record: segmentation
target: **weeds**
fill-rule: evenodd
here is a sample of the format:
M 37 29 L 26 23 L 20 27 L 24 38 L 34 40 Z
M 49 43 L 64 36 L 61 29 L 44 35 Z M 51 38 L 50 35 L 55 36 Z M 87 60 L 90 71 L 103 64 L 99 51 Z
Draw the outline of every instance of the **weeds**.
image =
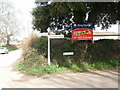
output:
M 31 68 L 33 67 L 29 68 L 28 68 L 24 65 L 26 64 L 22 62 L 18 64 L 17 68 L 19 69 L 17 70 L 23 71 L 27 73 L 38 74 L 45 73 L 49 74 L 58 72 L 67 71 L 80 71 L 85 70 L 96 69 L 100 69 L 115 68 L 120 68 L 120 59 L 116 60 L 111 60 L 107 62 L 98 62 L 90 64 L 86 64 L 85 62 L 83 63 L 79 66 L 78 66 L 74 64 L 73 64 L 71 68 L 63 67 L 59 67 L 59 65 L 53 65 L 55 64 L 49 65 L 47 65 L 43 67 L 41 69 Z
M 32 68 L 28 68 L 24 65 L 26 64 L 22 62 L 17 65 L 17 69 L 20 71 L 23 71 L 27 73 L 37 74 L 46 73 L 48 74 L 58 72 L 65 71 L 67 71 L 70 70 L 64 67 L 60 67 L 57 65 L 47 65 L 41 68 L 42 69 L 38 69 L 31 67 Z

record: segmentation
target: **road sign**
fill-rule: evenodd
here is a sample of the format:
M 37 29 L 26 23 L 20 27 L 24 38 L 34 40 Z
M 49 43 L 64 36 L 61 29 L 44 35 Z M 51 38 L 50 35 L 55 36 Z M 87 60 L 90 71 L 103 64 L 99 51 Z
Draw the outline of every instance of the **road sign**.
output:
M 50 35 L 50 29 L 48 27 L 48 65 L 50 65 L 50 38 L 64 38 L 64 35 Z
M 64 35 L 49 35 L 50 38 L 64 38 Z
M 63 55 L 74 55 L 74 52 L 63 52 Z

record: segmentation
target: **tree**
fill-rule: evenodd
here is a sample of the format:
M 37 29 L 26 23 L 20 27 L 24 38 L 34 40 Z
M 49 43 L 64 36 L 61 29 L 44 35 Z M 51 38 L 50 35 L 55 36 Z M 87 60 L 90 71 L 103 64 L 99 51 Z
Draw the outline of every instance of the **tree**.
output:
M 6 45 L 10 45 L 9 44 L 11 40 L 11 37 L 16 36 L 14 35 L 18 34 L 18 29 L 19 29 L 18 25 L 20 24 L 17 23 L 17 19 L 15 18 L 14 9 L 12 5 L 11 6 L 10 2 L 0 2 L 0 24 L 1 22 L 0 27 L 0 31 L 1 35 L 0 33 L 0 38 L 2 38 L 2 41 L 0 42 L 6 42 Z
M 44 3 L 40 4 L 35 8 L 34 8 L 32 12 L 33 18 L 33 28 L 39 30 L 43 32 L 47 32 L 46 31 L 49 26 L 54 32 L 59 30 L 60 28 L 62 31 L 63 32 L 70 32 L 71 30 L 71 26 L 73 22 L 83 23 L 85 22 L 89 22 L 93 23 L 93 26 L 98 25 L 98 26 L 102 25 L 102 29 L 108 29 L 112 24 L 116 24 L 120 19 L 120 14 L 119 10 L 120 6 L 120 2 L 53 2 L 50 4 Z

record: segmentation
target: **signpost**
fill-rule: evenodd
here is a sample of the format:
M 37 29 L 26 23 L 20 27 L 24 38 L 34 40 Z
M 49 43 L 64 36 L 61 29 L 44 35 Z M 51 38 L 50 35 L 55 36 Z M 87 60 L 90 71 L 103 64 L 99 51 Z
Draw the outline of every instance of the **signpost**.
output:
M 90 23 L 84 23 L 82 24 L 78 23 L 74 23 L 72 26 L 72 40 L 93 40 L 93 35 L 92 24 Z
M 64 38 L 64 35 L 49 35 L 50 38 Z
M 49 39 L 50 33 L 50 28 L 47 29 L 48 33 L 48 65 L 50 65 L 50 37 Z
M 84 24 L 77 23 L 73 23 L 72 28 L 72 40 L 93 40 L 93 36 L 92 25 L 91 23 L 82 23 Z M 57 38 L 55 39 L 60 38 L 64 38 L 64 35 L 50 35 L 50 28 L 48 28 L 48 65 L 50 65 L 50 39 L 52 39 Z M 74 52 L 64 52 L 63 55 L 74 55 Z
M 48 65 L 50 65 L 50 38 L 64 38 L 64 35 L 50 35 L 50 28 L 47 29 L 48 33 Z

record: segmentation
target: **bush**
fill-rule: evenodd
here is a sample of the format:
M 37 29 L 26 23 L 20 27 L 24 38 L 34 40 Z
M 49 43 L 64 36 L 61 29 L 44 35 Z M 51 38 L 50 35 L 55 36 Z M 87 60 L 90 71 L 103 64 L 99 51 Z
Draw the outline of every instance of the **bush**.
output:
M 47 37 L 39 37 L 41 38 L 37 38 L 36 42 L 33 44 L 31 46 L 32 49 L 36 49 L 37 51 L 46 57 L 47 57 L 48 52 L 47 54 L 48 50 L 48 41 Z
M 85 62 L 87 64 L 97 63 L 95 62 L 101 62 L 106 61 L 104 62 L 109 62 L 109 60 L 118 59 L 120 58 L 120 53 L 119 55 L 120 48 L 119 43 L 120 45 L 120 41 L 118 40 L 103 40 L 95 41 L 95 42 L 93 45 L 92 42 L 88 41 L 73 41 L 64 39 L 60 40 L 61 39 L 57 40 L 53 40 L 55 39 L 51 40 L 51 57 L 53 64 L 54 62 L 60 65 L 61 66 L 72 68 L 75 65 L 79 67 L 81 66 L 79 65 L 83 65 L 85 66 Z M 63 52 L 74 52 L 74 55 L 72 56 L 63 56 Z M 84 64 L 83 63 L 84 61 Z
M 118 40 L 103 40 L 95 41 L 94 45 L 93 43 L 92 45 L 91 41 L 73 41 L 66 39 L 60 39 L 54 40 L 56 39 L 51 39 L 51 62 L 55 64 L 58 64 L 59 66 L 70 67 L 68 68 L 74 67 L 71 65 L 77 65 L 79 67 L 80 65 L 84 65 L 81 63 L 85 62 L 83 63 L 91 64 L 97 62 L 107 61 L 109 60 L 116 59 L 120 58 L 119 52 L 120 50 L 120 45 L 119 47 L 120 41 Z M 45 56 L 47 59 L 47 37 L 42 37 L 38 38 L 37 42 L 31 47 L 33 47 L 38 50 L 39 54 L 41 51 L 41 54 Z M 74 55 L 72 56 L 63 56 L 63 52 L 74 52 Z
M 99 69 L 106 68 L 120 68 L 120 59 L 116 59 L 116 60 L 102 61 L 103 62 L 98 61 L 100 62 L 96 62 L 92 64 L 91 65 L 90 63 L 91 67 Z
M 67 68 L 71 69 L 72 70 L 83 70 L 97 68 L 115 68 L 119 66 L 120 66 L 120 55 L 119 53 L 120 49 L 120 45 L 119 47 L 120 41 L 118 40 L 103 40 L 95 41 L 94 45 L 93 43 L 92 45 L 91 41 L 74 41 L 66 39 L 60 39 L 54 40 L 56 39 L 51 39 L 51 61 L 52 65 L 48 66 L 47 65 L 47 54 L 48 50 L 47 45 L 48 44 L 47 37 L 38 37 L 34 35 L 36 34 L 33 34 L 23 42 L 23 51 L 24 49 L 23 56 L 23 64 L 25 64 L 20 66 L 22 67 L 26 67 L 21 69 L 29 68 L 27 69 L 29 70 L 25 69 L 29 72 L 34 73 L 42 72 L 40 73 L 51 73 L 56 72 L 62 67 L 64 67 L 60 70 Z M 63 56 L 63 52 L 74 52 L 74 55 L 72 56 Z M 59 67 L 55 66 L 58 65 Z
M 17 46 L 13 45 L 8 45 L 10 46 L 7 46 L 8 51 L 13 51 L 18 49 Z
M 42 48 L 42 44 L 38 41 L 44 41 L 42 40 L 38 40 L 41 38 L 37 37 L 34 33 L 32 34 L 31 34 L 29 38 L 27 38 L 22 42 L 23 52 L 22 56 L 25 67 L 30 68 L 34 68 L 39 69 L 43 67 L 45 65 L 47 65 L 47 60 L 42 54 L 39 49 L 44 48 L 43 46 Z
M 29 52 L 33 44 L 36 44 L 37 36 L 35 33 L 32 33 L 28 38 L 24 38 L 22 42 L 22 46 L 24 53 L 25 53 Z

